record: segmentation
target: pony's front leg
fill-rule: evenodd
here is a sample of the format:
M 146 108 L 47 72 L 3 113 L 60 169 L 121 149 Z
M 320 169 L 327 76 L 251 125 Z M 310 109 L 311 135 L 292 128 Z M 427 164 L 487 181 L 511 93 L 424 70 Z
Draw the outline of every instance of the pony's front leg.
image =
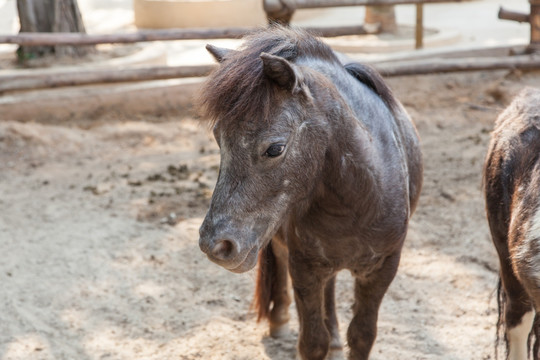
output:
M 330 360 L 343 360 L 343 347 L 340 339 L 338 322 L 336 313 L 335 302 L 335 285 L 336 277 L 335 275 L 329 279 L 326 285 L 324 294 L 325 308 L 325 325 L 329 332 L 331 337 L 329 353 L 327 359 Z
M 356 277 L 355 284 L 355 302 L 353 308 L 353 318 L 349 326 L 347 335 L 348 343 L 350 350 L 349 358 L 352 360 L 363 360 L 368 359 L 370 351 L 376 338 L 377 328 L 378 311 L 384 295 L 393 279 L 397 271 L 401 254 L 398 252 L 386 258 L 380 268 L 367 276 L 360 275 Z
M 291 301 L 291 297 L 289 289 L 288 255 L 288 250 L 286 245 L 283 241 L 281 237 L 277 237 L 272 240 L 271 246 L 275 257 L 276 267 L 275 281 L 272 285 L 272 295 L 271 297 L 273 305 L 269 317 L 270 335 L 275 338 L 283 337 L 289 334 L 289 329 L 288 324 L 289 318 L 289 308 Z
M 302 259 L 290 258 L 290 269 L 297 311 L 299 316 L 300 330 L 298 344 L 298 351 L 301 359 L 306 360 L 324 360 L 329 350 L 330 342 L 330 335 L 325 323 L 324 305 L 324 292 L 327 280 L 333 275 L 329 271 L 318 269 L 307 263 Z

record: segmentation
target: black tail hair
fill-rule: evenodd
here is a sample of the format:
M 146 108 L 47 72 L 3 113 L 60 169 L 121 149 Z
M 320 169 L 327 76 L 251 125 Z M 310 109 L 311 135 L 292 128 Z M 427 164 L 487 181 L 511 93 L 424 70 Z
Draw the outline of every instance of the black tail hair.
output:
M 271 242 L 263 249 L 262 249 L 259 255 L 258 266 L 258 271 L 254 302 L 254 307 L 257 314 L 257 322 L 268 317 L 270 313 L 270 308 L 272 300 L 272 290 L 276 281 L 277 272 L 276 269 L 277 265 L 275 256 L 272 249 Z
M 504 341 L 505 351 L 505 359 L 509 358 L 508 357 L 508 340 L 506 334 L 504 323 L 504 313 L 506 305 L 506 295 L 502 286 L 502 281 L 499 276 L 497 287 L 497 302 L 498 314 L 496 326 L 495 354 L 495 360 L 499 360 L 498 352 L 501 342 L 501 340 Z
M 533 352 L 532 355 L 533 360 L 537 360 L 539 359 L 539 355 L 540 341 L 539 343 L 540 335 L 540 318 L 538 314 L 539 313 L 535 313 L 534 321 L 533 323 L 533 327 L 530 334 L 529 335 L 528 344 L 528 348 L 529 352 L 531 348 L 531 343 L 533 344 L 532 349 Z

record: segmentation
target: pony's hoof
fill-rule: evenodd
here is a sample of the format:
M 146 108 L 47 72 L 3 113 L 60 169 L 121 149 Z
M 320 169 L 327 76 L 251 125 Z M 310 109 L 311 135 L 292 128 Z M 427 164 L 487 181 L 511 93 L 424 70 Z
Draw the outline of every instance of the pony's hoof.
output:
M 342 349 L 330 349 L 327 355 L 326 354 L 325 360 L 346 360 L 345 355 Z M 302 360 L 302 359 L 298 351 L 297 351 L 296 355 L 295 360 Z
M 283 324 L 275 325 L 270 325 L 270 336 L 273 338 L 284 338 L 290 335 L 290 329 L 287 323 Z
M 326 360 L 346 360 L 344 353 L 342 349 L 343 348 L 331 348 L 328 353 L 326 357 Z

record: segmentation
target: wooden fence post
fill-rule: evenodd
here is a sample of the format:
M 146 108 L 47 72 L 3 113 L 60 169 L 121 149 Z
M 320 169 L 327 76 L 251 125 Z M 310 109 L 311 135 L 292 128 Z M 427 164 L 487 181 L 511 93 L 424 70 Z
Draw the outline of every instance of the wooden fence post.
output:
M 419 49 L 423 48 L 423 34 L 424 30 L 423 25 L 423 5 L 422 3 L 418 3 L 417 5 L 416 3 L 416 16 L 415 37 L 415 49 Z

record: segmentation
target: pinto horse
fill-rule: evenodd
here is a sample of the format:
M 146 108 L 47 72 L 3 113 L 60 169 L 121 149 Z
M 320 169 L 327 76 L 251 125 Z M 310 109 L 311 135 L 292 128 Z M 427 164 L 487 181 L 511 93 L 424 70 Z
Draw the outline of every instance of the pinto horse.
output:
M 496 122 L 484 167 L 484 190 L 486 201 L 486 211 L 493 242 L 498 253 L 500 264 L 499 301 L 499 327 L 503 327 L 505 340 L 507 347 L 507 358 L 512 360 L 527 359 L 530 351 L 528 344 L 529 333 L 538 335 L 540 330 L 539 324 L 533 326 L 535 315 L 540 309 L 540 90 L 528 88 L 520 93 L 509 106 L 501 113 Z M 535 342 L 533 354 L 534 359 L 538 359 L 538 341 Z
M 236 51 L 206 46 L 221 65 L 209 77 L 200 94 L 199 107 L 203 116 L 211 119 L 215 138 L 220 148 L 220 171 L 209 209 L 200 230 L 199 246 L 210 260 L 233 272 L 240 273 L 254 268 L 261 252 L 256 296 L 260 318 L 269 318 L 271 336 L 282 335 L 288 325 L 290 300 L 288 284 L 290 274 L 300 325 L 298 351 L 301 359 L 321 359 L 341 356 L 342 348 L 336 315 L 334 290 L 336 273 L 343 269 L 349 269 L 355 278 L 355 302 L 347 336 L 351 359 L 366 359 L 375 340 L 378 311 L 383 297 L 396 273 L 410 217 L 416 207 L 422 183 L 422 159 L 417 132 L 407 113 L 377 73 L 369 67 L 355 63 L 344 65 L 330 48 L 314 36 L 300 30 L 276 26 L 255 33 L 246 38 L 242 48 Z

